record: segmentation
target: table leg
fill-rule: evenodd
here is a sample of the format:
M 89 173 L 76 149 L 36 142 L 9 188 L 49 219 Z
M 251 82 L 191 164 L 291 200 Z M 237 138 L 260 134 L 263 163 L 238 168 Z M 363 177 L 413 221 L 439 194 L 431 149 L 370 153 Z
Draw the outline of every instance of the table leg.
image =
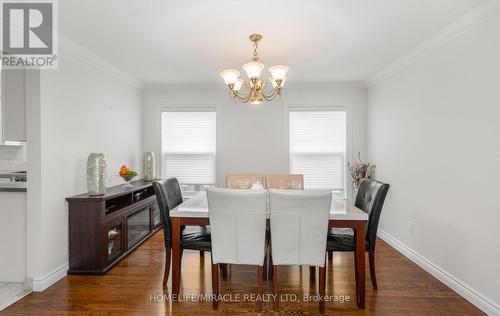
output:
M 315 280 L 316 272 L 316 267 L 314 266 L 309 266 L 309 273 L 310 279 L 311 281 Z
M 365 222 L 359 222 L 356 226 L 355 232 L 356 236 L 356 268 L 357 282 L 356 286 L 357 298 L 357 304 L 360 309 L 365 309 Z
M 180 292 L 181 263 L 181 232 L 180 217 L 174 217 L 171 219 L 172 237 L 172 281 L 172 295 L 178 295 Z

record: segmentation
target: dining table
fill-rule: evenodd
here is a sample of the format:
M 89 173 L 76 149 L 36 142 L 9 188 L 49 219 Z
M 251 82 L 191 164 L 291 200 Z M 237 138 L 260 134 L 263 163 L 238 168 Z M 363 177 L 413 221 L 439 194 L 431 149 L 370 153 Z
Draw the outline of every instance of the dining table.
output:
M 329 218 L 329 227 L 334 228 L 350 228 L 354 230 L 356 245 L 355 257 L 356 291 L 356 300 L 358 308 L 365 309 L 365 231 L 368 218 L 368 214 L 345 200 L 332 193 L 332 203 Z M 181 277 L 181 226 L 203 226 L 210 225 L 208 204 L 206 192 L 198 192 L 170 211 L 172 235 L 172 294 L 174 297 L 179 295 L 180 291 Z M 272 209 L 268 208 L 268 218 Z

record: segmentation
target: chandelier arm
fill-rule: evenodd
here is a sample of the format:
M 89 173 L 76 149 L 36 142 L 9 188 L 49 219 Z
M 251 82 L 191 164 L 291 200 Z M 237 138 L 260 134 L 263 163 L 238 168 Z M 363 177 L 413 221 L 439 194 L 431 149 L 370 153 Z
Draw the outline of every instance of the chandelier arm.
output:
M 240 100 L 245 103 L 250 101 L 253 91 L 253 90 L 249 82 L 245 82 L 245 84 L 247 91 L 247 95 L 241 99 Z
M 274 93 L 270 96 L 265 96 L 263 93 L 263 98 L 267 101 L 271 101 L 275 99 L 278 95 L 277 93 Z
M 245 103 L 249 101 L 251 96 L 251 94 L 250 94 L 247 96 L 243 97 L 238 94 L 240 93 L 238 93 L 234 95 L 236 96 L 236 97 L 240 102 Z
M 276 97 L 276 93 L 267 94 L 263 92 L 262 93 L 262 97 L 267 101 L 271 101 Z
M 277 97 L 281 95 L 281 89 L 274 89 L 273 91 L 269 92 L 267 92 L 263 90 L 262 93 L 263 98 L 267 101 L 271 101 L 275 99 Z
M 269 96 L 275 94 L 281 94 L 282 88 L 283 87 L 278 86 L 276 87 L 274 89 L 274 86 L 271 90 L 267 91 L 266 92 L 263 88 L 262 91 L 262 92 L 268 95 Z
M 244 103 L 248 102 L 250 100 L 252 93 L 250 85 L 247 83 L 245 83 L 245 85 L 249 91 L 248 90 L 248 95 L 244 96 L 244 94 L 239 92 L 240 91 L 236 91 L 229 89 L 228 92 L 230 96 L 236 104 L 237 102 L 237 100 Z
M 231 98 L 234 102 L 235 103 L 237 103 L 236 96 L 235 97 L 235 92 L 229 89 L 228 92 Z
M 244 102 L 249 102 L 254 94 L 256 93 L 256 87 L 252 85 L 253 84 L 249 81 L 247 81 L 246 84 L 247 90 L 248 88 L 248 93 L 247 97 Z
M 236 91 L 234 93 L 233 91 L 234 98 L 235 98 L 244 103 L 248 102 L 250 100 L 252 93 L 252 91 L 248 91 L 248 94 L 245 96 L 242 94 Z

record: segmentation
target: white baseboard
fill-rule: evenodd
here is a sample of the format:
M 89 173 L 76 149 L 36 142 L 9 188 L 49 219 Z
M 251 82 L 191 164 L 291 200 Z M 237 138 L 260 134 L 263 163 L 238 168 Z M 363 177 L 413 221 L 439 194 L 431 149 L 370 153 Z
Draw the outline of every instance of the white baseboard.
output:
M 0 314 L 2 314 L 1 311 L 13 304 L 27 295 L 31 293 L 31 289 L 25 287 L 24 283 L 9 283 L 4 285 L 0 289 Z
M 378 231 L 378 236 L 383 240 L 416 264 L 436 278 L 487 314 L 490 315 L 500 315 L 500 306 L 494 302 L 452 275 L 440 267 L 436 265 L 395 238 L 389 234 L 380 229 Z
M 39 278 L 33 278 L 33 281 L 32 288 L 34 292 L 39 292 L 43 291 L 49 287 L 53 284 L 61 279 L 67 275 L 68 265 L 67 263 L 56 268 L 45 275 Z

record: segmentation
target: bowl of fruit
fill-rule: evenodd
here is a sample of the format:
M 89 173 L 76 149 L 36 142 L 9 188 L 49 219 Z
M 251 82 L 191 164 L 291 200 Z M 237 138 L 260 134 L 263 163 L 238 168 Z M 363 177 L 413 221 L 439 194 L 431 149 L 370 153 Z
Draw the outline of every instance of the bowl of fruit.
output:
M 121 176 L 125 183 L 123 186 L 129 188 L 133 187 L 133 185 L 131 183 L 132 179 L 138 175 L 138 174 L 135 170 L 129 169 L 126 165 L 122 166 L 119 172 L 120 178 Z

